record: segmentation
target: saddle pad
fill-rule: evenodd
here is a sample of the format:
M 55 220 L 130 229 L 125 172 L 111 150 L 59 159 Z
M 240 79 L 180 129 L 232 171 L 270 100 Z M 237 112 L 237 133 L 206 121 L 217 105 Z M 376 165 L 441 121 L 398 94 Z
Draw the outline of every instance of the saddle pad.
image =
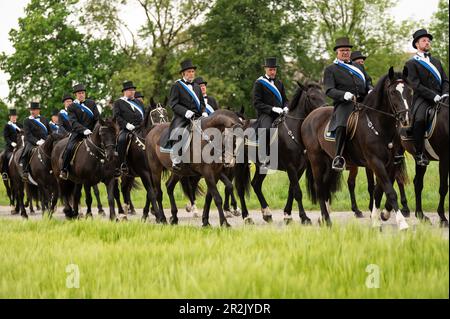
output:
M 76 146 L 75 145 L 75 150 L 74 150 L 72 158 L 70 162 L 70 165 L 73 165 L 74 163 L 74 161 L 75 159 L 80 146 L 81 146 L 81 145 L 85 140 L 83 139 L 82 141 L 78 142 Z
M 348 140 L 352 140 L 356 132 L 357 125 L 359 120 L 359 111 L 357 110 L 351 113 L 347 121 L 346 131 L 348 139 Z M 324 132 L 324 138 L 326 141 L 335 142 L 336 136 L 336 135 L 335 131 L 329 131 L 329 127 L 330 125 L 331 119 L 329 119 L 325 127 Z

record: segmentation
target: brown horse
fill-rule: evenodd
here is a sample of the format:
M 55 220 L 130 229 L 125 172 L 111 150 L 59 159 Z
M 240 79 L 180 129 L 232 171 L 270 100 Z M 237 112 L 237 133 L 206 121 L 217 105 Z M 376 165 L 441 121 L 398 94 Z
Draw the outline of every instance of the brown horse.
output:
M 186 176 L 200 176 L 204 177 L 207 187 L 207 193 L 203 212 L 202 221 L 203 226 L 209 226 L 209 209 L 213 198 L 219 213 L 220 225 L 230 227 L 224 215 L 222 205 L 222 199 L 216 185 L 224 166 L 223 162 L 217 162 L 205 163 L 203 156 L 200 162 L 183 163 L 182 169 L 176 172 L 177 175 Z M 163 134 L 167 134 L 169 123 L 158 124 L 150 131 L 145 140 L 147 161 L 150 168 L 157 195 L 158 208 L 163 212 L 162 203 L 161 179 L 163 172 L 168 170 L 172 171 L 172 162 L 170 154 L 160 152 L 160 139 Z M 209 128 L 217 128 L 223 135 L 227 128 L 237 128 L 242 127 L 239 117 L 235 113 L 228 110 L 218 110 L 209 117 L 201 120 L 201 130 L 203 131 Z M 191 140 L 189 145 L 191 152 L 187 155 L 194 156 L 192 152 L 203 151 L 208 143 L 205 138 L 202 138 L 201 144 L 194 146 L 194 142 Z M 170 220 L 171 224 L 177 224 L 178 222 L 176 211 L 172 210 L 172 215 Z
M 118 196 L 118 189 L 117 184 L 114 178 L 114 171 L 117 164 L 117 156 L 115 151 L 116 135 L 118 131 L 117 125 L 110 119 L 98 121 L 95 126 L 92 135 L 84 139 L 79 146 L 74 157 L 69 176 L 69 180 L 66 181 L 59 178 L 62 161 L 62 154 L 69 138 L 61 139 L 54 147 L 51 158 L 53 173 L 56 177 L 58 182 L 60 193 L 64 203 L 64 212 L 67 218 L 79 218 L 78 207 L 81 194 L 81 189 L 82 185 L 92 186 L 102 182 L 106 185 L 110 212 L 110 220 L 116 219 L 114 198 Z M 123 210 L 119 206 L 119 219 L 125 219 L 127 215 L 123 214 Z
M 278 167 L 270 167 L 277 170 L 284 171 L 288 174 L 289 180 L 288 198 L 284 211 L 285 224 L 291 222 L 292 218 L 291 214 L 292 210 L 293 198 L 297 201 L 299 209 L 299 216 L 303 224 L 310 224 L 311 222 L 307 216 L 302 204 L 302 193 L 299 184 L 299 180 L 306 168 L 306 159 L 304 155 L 304 146 L 302 142 L 300 131 L 301 125 L 308 114 L 315 109 L 326 104 L 326 97 L 321 86 L 315 83 L 310 83 L 305 86 L 297 82 L 298 87 L 289 106 L 289 111 L 286 115 L 282 115 L 276 122 L 275 126 L 278 132 Z M 248 212 L 245 201 L 245 192 L 249 189 L 250 177 L 249 167 L 246 160 L 242 163 L 236 164 L 235 179 L 236 189 L 241 202 L 242 216 L 247 223 L 253 222 L 248 216 Z M 267 202 L 262 192 L 262 185 L 266 175 L 261 173 L 259 169 L 260 164 L 257 159 L 249 159 L 256 163 L 256 169 L 251 184 L 261 205 L 263 219 L 268 222 L 272 221 L 271 213 Z
M 377 180 L 374 208 L 371 215 L 373 227 L 381 227 L 380 210 L 381 198 L 384 190 L 390 206 L 395 210 L 398 227 L 402 230 L 409 227 L 398 207 L 397 196 L 392 184 L 395 174 L 393 145 L 398 125 L 408 125 L 408 112 L 412 96 L 412 91 L 407 79 L 408 73 L 406 68 L 400 73 L 395 72 L 391 66 L 388 74 L 381 78 L 372 93 L 367 96 L 363 103 L 355 103 L 359 118 L 356 124 L 355 136 L 346 145 L 345 156 L 348 163 L 353 166 L 361 166 L 368 167 L 375 173 Z M 307 151 L 309 163 L 307 170 L 308 183 L 308 190 L 314 203 L 319 200 L 322 218 L 327 225 L 331 227 L 331 221 L 329 215 L 329 205 L 332 195 L 339 187 L 339 180 L 341 174 L 331 169 L 331 161 L 335 153 L 335 143 L 328 141 L 324 138 L 326 128 L 334 108 L 328 107 L 316 109 L 307 116 L 301 128 L 302 139 Z
M 448 192 L 449 168 L 449 111 L 448 96 L 447 98 L 433 106 L 430 108 L 436 113 L 436 123 L 432 134 L 425 142 L 425 148 L 428 158 L 434 161 L 439 161 L 439 168 L 440 184 L 439 189 L 440 199 L 437 211 L 440 218 L 440 227 L 448 227 L 448 221 L 445 215 L 445 208 L 444 210 L 445 199 Z M 416 173 L 414 180 L 416 207 L 415 214 L 417 218 L 429 222 L 429 218 L 424 215 L 422 207 L 422 198 L 423 182 L 427 167 L 416 165 Z M 414 144 L 412 140 L 402 139 L 402 145 L 410 154 L 415 154 Z

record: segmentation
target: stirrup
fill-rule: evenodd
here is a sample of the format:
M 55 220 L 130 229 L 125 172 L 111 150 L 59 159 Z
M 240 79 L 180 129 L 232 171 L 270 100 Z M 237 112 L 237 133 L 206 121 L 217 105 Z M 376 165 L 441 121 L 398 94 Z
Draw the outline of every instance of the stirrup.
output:
M 417 165 L 421 166 L 425 166 L 424 167 L 429 165 L 429 161 L 427 157 L 422 153 L 420 153 L 415 156 L 414 157 Z
M 8 174 L 5 172 L 3 173 L 2 174 L 2 180 L 7 181 L 9 178 Z
M 127 174 L 128 172 L 128 167 L 126 163 L 122 163 L 120 167 L 120 172 L 124 174 Z
M 337 155 L 333 160 L 332 165 L 332 169 L 336 171 L 341 171 L 345 170 L 346 164 L 345 158 L 343 156 Z
M 59 173 L 59 178 L 63 179 L 64 180 L 68 180 L 68 171 L 64 170 L 61 170 L 60 175 Z

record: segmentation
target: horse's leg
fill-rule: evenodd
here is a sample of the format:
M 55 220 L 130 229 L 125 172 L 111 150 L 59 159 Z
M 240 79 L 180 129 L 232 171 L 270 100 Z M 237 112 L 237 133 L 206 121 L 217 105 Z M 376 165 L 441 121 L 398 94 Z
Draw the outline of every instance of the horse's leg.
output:
M 157 209 L 155 213 L 157 222 L 165 224 L 167 223 L 166 216 L 165 218 L 163 207 L 161 201 L 161 205 L 159 208 L 158 205 L 155 190 L 151 182 L 152 181 L 152 177 L 150 173 L 146 172 L 141 176 L 141 180 L 146 190 L 146 202 L 145 207 L 143 213 L 148 215 L 150 203 L 153 205 L 151 206 L 157 207 Z M 161 196 L 161 200 L 162 202 L 162 198 Z
M 448 228 L 449 224 L 447 219 L 445 215 L 445 208 L 444 210 L 445 199 L 448 192 L 449 167 L 449 159 L 441 157 L 439 163 L 440 186 L 439 190 L 440 198 L 438 209 L 437 211 L 440 218 L 440 226 Z
M 107 194 L 109 209 L 109 215 L 110 221 L 115 221 L 120 219 L 116 218 L 115 207 L 115 200 L 119 200 L 120 203 L 120 199 L 121 198 L 117 199 L 117 195 L 116 188 L 118 191 L 117 180 L 114 178 L 112 178 L 107 181 L 104 182 L 107 190 Z M 127 217 L 124 213 L 125 216 L 120 216 L 124 219 Z
M 27 215 L 24 203 L 24 199 L 25 195 L 24 190 L 25 185 L 21 184 L 20 184 L 18 188 L 17 194 L 17 198 L 18 206 L 20 210 L 21 217 L 27 219 L 28 219 L 28 215 Z
M 98 211 L 98 214 L 102 216 L 106 216 L 101 202 L 100 193 L 98 188 L 98 184 L 97 184 L 93 186 L 92 187 L 93 191 L 96 199 Z
M 174 225 L 178 224 L 178 219 L 177 215 L 178 211 L 176 204 L 176 202 L 174 196 L 174 190 L 177 183 L 178 183 L 179 179 L 178 175 L 173 174 L 172 173 L 170 177 L 166 182 L 166 187 L 171 207 L 171 213 L 170 224 Z
M 269 222 L 267 223 L 272 222 L 272 215 L 264 196 L 262 192 L 262 185 L 264 180 L 266 176 L 266 174 L 262 174 L 260 173 L 258 167 L 255 172 L 255 174 L 251 182 L 251 184 L 255 193 L 256 194 L 261 206 L 261 209 L 264 221 Z
M 313 153 L 309 154 L 309 158 L 314 182 L 312 187 L 314 187 L 317 199 L 319 203 L 321 211 L 321 216 L 319 219 L 319 225 L 323 225 L 323 221 L 330 228 L 332 224 L 329 214 L 329 199 L 325 197 L 327 186 L 324 181 L 324 176 L 330 174 L 331 167 L 331 163 L 329 159 L 327 154 L 324 154 L 321 150 L 320 154 L 315 154 Z
M 246 203 L 245 195 L 246 185 L 250 175 L 250 171 L 249 166 L 244 160 L 244 163 L 240 163 L 235 166 L 235 185 L 240 202 L 241 205 L 242 215 L 245 224 L 254 224 L 253 220 L 249 215 Z
M 370 168 L 366 167 L 365 169 L 366 173 L 367 183 L 367 188 L 369 195 L 369 211 L 371 212 L 373 208 L 374 198 L 375 183 L 373 171 Z
M 86 218 L 90 217 L 91 218 L 93 217 L 92 212 L 92 202 L 93 200 L 91 192 L 91 187 L 85 184 L 84 186 L 85 196 L 85 201 L 87 208 L 86 214 Z
M 210 192 L 208 191 L 206 195 L 205 200 L 203 211 L 202 220 L 202 227 L 206 227 L 210 226 L 209 221 L 209 216 L 210 208 L 212 200 L 212 196 Z
M 405 218 L 406 217 L 410 217 L 410 210 L 408 206 L 407 198 L 404 185 L 402 181 L 396 180 L 399 188 L 400 193 L 401 201 L 402 206 L 401 211 Z
M 397 199 L 397 195 L 393 187 L 393 183 L 392 182 L 393 178 L 392 174 L 389 175 L 383 162 L 376 158 L 372 157 L 369 162 L 370 167 L 376 175 L 377 179 L 377 186 L 381 187 L 386 195 L 387 201 L 392 208 L 396 214 L 396 220 L 399 230 L 404 230 L 409 227 L 403 215 L 399 209 Z M 380 228 L 381 226 L 381 216 L 380 214 L 381 198 L 380 201 L 375 201 L 375 204 L 371 214 L 372 222 L 373 227 Z
M 416 165 L 416 173 L 413 181 L 415 190 L 416 204 L 416 208 L 415 215 L 419 220 L 429 222 L 429 218 L 424 215 L 422 208 L 422 198 L 423 182 L 427 167 L 423 166 Z
M 126 214 L 130 213 L 130 199 L 131 195 L 130 194 L 131 184 L 133 180 L 131 178 L 127 177 L 123 177 L 121 181 L 121 183 L 120 190 L 123 196 L 124 206 L 124 210 L 128 213 Z
M 152 170 L 151 178 L 153 179 L 153 183 L 155 190 L 156 194 L 156 198 L 154 202 L 152 200 L 152 207 L 153 205 L 155 209 L 156 221 L 158 223 L 167 223 L 166 218 L 164 213 L 163 202 L 162 204 L 163 199 L 163 195 L 161 187 L 161 182 L 162 172 L 160 168 L 156 171 Z M 143 216 L 143 219 L 146 220 L 148 216 Z
M 221 172 L 220 176 L 219 177 L 220 179 L 223 183 L 225 187 L 225 195 L 229 194 L 228 195 L 229 198 L 233 192 L 233 185 L 229 178 L 228 177 L 225 172 Z M 233 215 L 229 209 L 230 209 L 228 205 L 228 211 L 227 211 L 224 206 L 224 214 L 227 218 L 229 217 L 233 217 Z
M 83 217 L 83 215 L 79 210 L 80 199 L 81 199 L 82 184 L 75 184 L 74 190 L 73 193 L 73 217 L 75 218 L 79 218 Z
M 115 199 L 117 204 L 119 217 L 122 219 L 126 219 L 126 216 L 128 211 L 124 211 L 123 207 L 121 203 L 120 196 L 119 183 L 117 178 L 113 184 L 113 193 L 114 199 Z
M 208 192 L 211 194 L 216 206 L 218 210 L 219 216 L 220 226 L 226 227 L 230 227 L 229 223 L 227 221 L 223 211 L 222 204 L 223 202 L 219 192 L 217 188 L 217 181 L 212 174 L 207 174 L 203 175 L 208 188 Z
M 356 166 L 350 166 L 349 169 L 349 175 L 347 181 L 347 183 L 350 195 L 352 211 L 353 211 L 356 218 L 362 218 L 363 216 L 362 212 L 359 209 L 356 200 L 355 195 L 355 191 L 356 179 L 358 172 L 358 167 Z
M 292 193 L 293 198 L 296 200 L 299 208 L 299 216 L 302 224 L 311 224 L 311 221 L 307 215 L 303 207 L 302 200 L 302 194 L 299 183 L 299 179 L 298 168 L 294 166 L 290 165 L 287 168 L 287 172 L 290 184 L 289 189 L 289 193 Z M 285 222 L 288 223 L 292 220 L 289 213 L 288 217 L 285 214 Z M 299 171 L 302 175 L 304 169 Z
M 31 188 L 30 190 L 31 186 L 28 184 L 26 184 L 24 185 L 27 197 L 28 206 L 29 206 L 30 215 L 35 215 L 35 212 L 33 204 L 33 198 Z

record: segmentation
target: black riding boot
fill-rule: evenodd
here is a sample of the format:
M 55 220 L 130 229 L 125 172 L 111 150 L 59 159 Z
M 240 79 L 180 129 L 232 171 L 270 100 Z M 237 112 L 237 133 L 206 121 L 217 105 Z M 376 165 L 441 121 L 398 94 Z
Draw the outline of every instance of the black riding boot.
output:
M 63 163 L 61 171 L 59 177 L 64 180 L 67 180 L 68 178 L 69 170 L 70 166 L 70 162 L 72 158 L 73 154 L 73 150 L 74 146 L 76 143 L 71 143 L 70 139 L 63 154 Z
M 127 140 L 128 131 L 121 131 L 119 135 L 117 145 L 117 149 L 119 160 L 120 165 L 118 170 L 117 168 L 115 171 L 115 176 L 117 177 L 121 175 L 122 174 L 126 174 L 128 173 L 128 169 L 125 158 L 126 154 Z
M 20 164 L 22 168 L 23 172 L 22 175 L 22 179 L 24 182 L 28 181 L 29 167 L 29 155 L 27 151 L 27 154 L 23 154 L 20 160 Z
M 9 155 L 8 157 L 6 151 L 3 155 L 2 169 L 1 171 L 2 179 L 6 181 L 9 177 L 7 171 L 8 173 Z
M 423 152 L 424 146 L 424 138 L 426 127 L 425 122 L 423 121 L 418 121 L 414 123 L 413 130 L 414 143 L 416 152 L 414 157 L 416 161 L 416 164 L 420 166 L 426 166 L 429 164 L 429 160 Z
M 343 152 L 345 147 L 346 137 L 346 127 L 340 126 L 336 128 L 336 154 L 334 159 L 333 160 L 332 165 L 332 169 L 336 171 L 343 171 L 345 168 L 346 163 L 344 158 L 343 156 Z

